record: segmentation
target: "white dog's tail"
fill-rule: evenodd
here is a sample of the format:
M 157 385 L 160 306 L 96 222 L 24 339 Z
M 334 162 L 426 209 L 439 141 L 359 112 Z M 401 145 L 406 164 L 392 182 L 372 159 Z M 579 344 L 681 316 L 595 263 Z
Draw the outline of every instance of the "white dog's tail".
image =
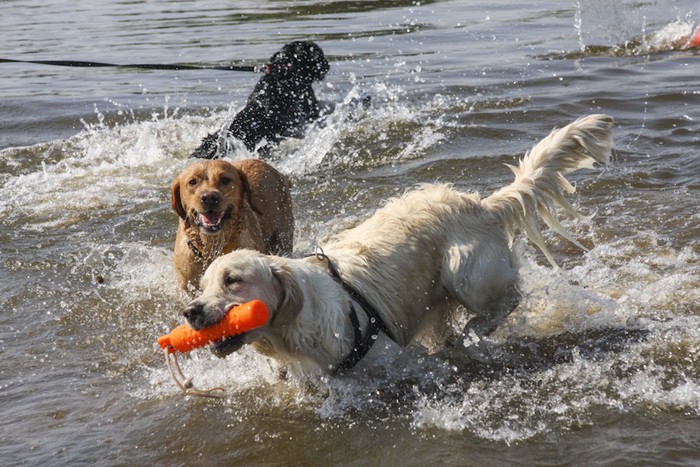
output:
M 483 205 L 499 217 L 511 239 L 516 228 L 523 229 L 531 241 L 539 247 L 553 266 L 558 266 L 547 249 L 538 224 L 537 212 L 550 228 L 580 248 L 587 250 L 567 232 L 552 213 L 558 205 L 571 215 L 584 221 L 591 218 L 577 212 L 564 198 L 562 190 L 570 194 L 576 189 L 567 181 L 563 174 L 582 168 L 592 168 L 595 162 L 607 164 L 610 160 L 613 120 L 610 116 L 599 114 L 581 118 L 563 128 L 553 131 L 520 160 L 518 167 L 508 165 L 516 177 L 513 183 L 497 191 L 482 201 Z

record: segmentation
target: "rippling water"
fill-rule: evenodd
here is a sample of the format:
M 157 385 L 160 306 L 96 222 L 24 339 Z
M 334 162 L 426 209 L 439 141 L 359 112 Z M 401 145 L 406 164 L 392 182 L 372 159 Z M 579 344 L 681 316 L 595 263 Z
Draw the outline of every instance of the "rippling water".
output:
M 293 177 L 298 253 L 303 254 L 333 233 L 356 224 L 390 197 L 417 183 L 439 180 L 486 194 L 512 180 L 506 167 L 552 129 L 590 112 L 615 116 L 616 162 L 609 167 L 575 174 L 577 208 L 598 214 L 589 222 L 565 222 L 591 251 L 583 253 L 550 233 L 547 240 L 562 269 L 553 271 L 530 244 L 518 240 L 524 301 L 490 340 L 494 361 L 486 364 L 428 354 L 417 345 L 401 350 L 383 341 L 350 376 L 317 380 L 298 375 L 280 381 L 277 364 L 245 349 L 221 361 L 202 349 L 182 360 L 184 370 L 201 386 L 224 385 L 229 397 L 220 401 L 184 398 L 172 383 L 154 339 L 177 323 L 185 297 L 177 290 L 171 259 L 176 219 L 169 206 L 169 185 L 203 135 L 228 123 L 258 80 L 256 74 L 218 71 L 149 71 L 121 68 L 74 68 L 0 62 L 0 304 L 0 455 L 5 465 L 280 465 L 591 465 L 697 465 L 700 460 L 700 176 L 698 51 L 683 49 L 677 41 L 692 30 L 699 16 L 697 1 L 610 2 L 606 0 L 552 1 L 318 1 L 216 2 L 112 1 L 99 3 L 2 1 L 0 58 L 31 60 L 80 60 L 119 63 L 260 64 L 288 40 L 316 39 L 331 59 L 331 72 L 317 90 L 320 99 L 340 103 L 338 110 L 322 127 L 311 128 L 306 139 L 286 141 L 278 150 L 275 165 Z M 341 105 L 364 92 L 373 96 L 373 107 L 357 115 Z

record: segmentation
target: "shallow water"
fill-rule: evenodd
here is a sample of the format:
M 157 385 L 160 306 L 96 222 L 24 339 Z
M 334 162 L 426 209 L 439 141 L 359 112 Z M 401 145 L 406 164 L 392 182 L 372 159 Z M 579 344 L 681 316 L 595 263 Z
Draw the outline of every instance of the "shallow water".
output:
M 213 71 L 149 71 L 120 68 L 73 68 L 0 62 L 0 304 L 0 457 L 5 465 L 220 465 L 236 463 L 246 465 L 697 465 L 700 461 L 700 176 L 698 52 L 672 44 L 694 27 L 700 13 L 696 2 L 523 1 L 299 2 L 124 2 L 112 1 L 93 6 L 57 1 L 4 2 L 0 18 L 1 58 L 32 60 L 79 60 L 118 63 L 260 64 L 288 40 L 316 39 L 331 59 L 331 72 L 316 91 L 322 100 L 339 103 L 337 112 L 303 139 L 282 143 L 274 164 L 293 177 L 298 254 L 305 254 L 330 235 L 362 220 L 386 199 L 417 183 L 440 180 L 486 194 L 512 180 L 507 167 L 552 129 L 585 114 L 603 112 L 615 117 L 615 164 L 572 175 L 578 190 L 573 204 L 596 217 L 589 222 L 564 222 L 590 250 L 584 253 L 550 233 L 546 239 L 562 269 L 552 270 L 533 246 L 520 239 L 522 303 L 490 340 L 490 364 L 429 354 L 416 345 L 402 350 L 383 340 L 354 372 L 342 377 L 315 379 L 296 374 L 280 381 L 278 365 L 245 348 L 222 361 L 202 350 L 182 359 L 183 369 L 200 386 L 225 386 L 225 400 L 183 398 L 171 380 L 154 339 L 177 323 L 185 297 L 177 290 L 171 260 L 176 218 L 169 207 L 169 186 L 203 135 L 226 124 L 242 104 L 258 78 L 252 73 Z M 372 95 L 373 107 L 357 114 L 342 104 L 364 93 Z

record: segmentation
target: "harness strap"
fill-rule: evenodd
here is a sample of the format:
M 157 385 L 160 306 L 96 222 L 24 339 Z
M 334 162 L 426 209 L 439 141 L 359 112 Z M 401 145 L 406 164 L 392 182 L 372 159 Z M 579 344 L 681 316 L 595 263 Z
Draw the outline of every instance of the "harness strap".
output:
M 370 320 L 375 322 L 379 330 L 383 332 L 394 341 L 396 340 L 374 307 L 367 301 L 365 297 L 341 278 L 336 268 L 327 256 L 322 252 L 317 253 L 317 257 L 325 259 L 328 264 L 330 273 L 336 280 L 356 302 L 360 304 L 364 311 L 369 316 Z
M 363 358 L 372 346 L 379 331 L 383 332 L 390 338 L 395 341 L 396 340 L 374 307 L 368 302 L 364 296 L 342 279 L 339 273 L 328 256 L 319 248 L 315 256 L 320 260 L 326 260 L 330 274 L 345 290 L 351 298 L 360 305 L 369 318 L 369 323 L 367 332 L 363 339 L 360 328 L 358 316 L 351 301 L 350 304 L 350 318 L 353 325 L 355 341 L 352 352 L 334 369 L 337 371 L 351 368 Z
M 354 345 L 350 354 L 338 365 L 333 370 L 333 372 L 339 372 L 352 368 L 366 355 L 373 345 L 378 334 L 379 330 L 374 321 L 370 318 L 368 329 L 363 339 L 358 317 L 354 305 L 350 301 L 350 317 L 354 331 Z

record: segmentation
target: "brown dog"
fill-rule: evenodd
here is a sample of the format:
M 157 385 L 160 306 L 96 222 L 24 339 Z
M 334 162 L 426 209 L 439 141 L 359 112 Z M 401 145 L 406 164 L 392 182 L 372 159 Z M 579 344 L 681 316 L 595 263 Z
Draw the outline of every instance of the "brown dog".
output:
M 247 248 L 270 254 L 286 254 L 292 251 L 294 223 L 289 179 L 264 161 L 254 159 L 231 162 L 219 160 L 198 162 L 189 166 L 174 180 L 171 190 L 172 208 L 180 217 L 174 250 L 174 262 L 181 287 L 187 289 L 190 284 L 196 288 L 204 271 L 218 256 L 240 248 Z

